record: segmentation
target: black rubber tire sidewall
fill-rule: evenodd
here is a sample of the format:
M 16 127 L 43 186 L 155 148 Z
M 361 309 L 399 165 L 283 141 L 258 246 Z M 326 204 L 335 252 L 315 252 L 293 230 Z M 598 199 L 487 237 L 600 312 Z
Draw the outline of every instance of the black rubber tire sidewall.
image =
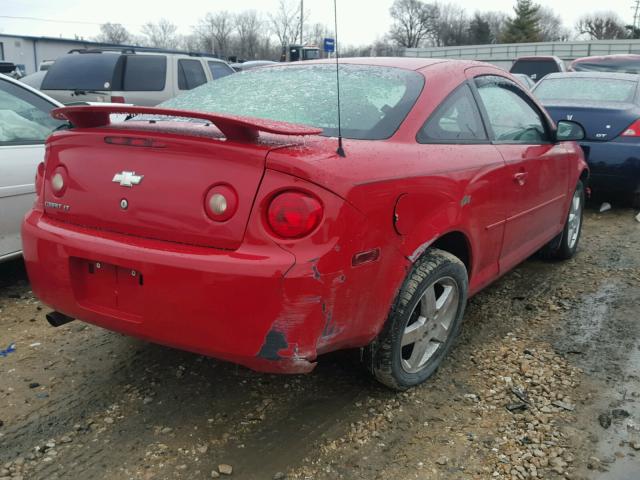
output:
M 466 304 L 468 288 L 468 276 L 464 264 L 454 256 L 444 251 L 433 249 L 427 253 L 416 263 L 400 291 L 394 307 L 391 312 L 386 325 L 378 340 L 373 358 L 372 371 L 378 380 L 391 388 L 398 390 L 405 390 L 423 382 L 431 376 L 438 368 L 454 342 L 459 332 Z M 415 373 L 408 373 L 401 366 L 401 340 L 407 321 L 427 287 L 438 279 L 444 277 L 450 277 L 456 282 L 459 290 L 458 309 L 457 314 L 451 326 L 451 332 L 447 340 L 432 359 L 430 359 L 423 369 Z
M 569 246 L 568 230 L 569 226 L 569 212 L 567 215 L 567 219 L 562 234 L 562 238 L 559 246 L 555 254 L 556 258 L 563 259 L 571 259 L 575 254 L 578 247 L 583 227 L 585 203 L 585 190 L 582 182 L 578 181 L 575 191 L 579 191 L 581 197 L 580 226 L 577 239 L 573 247 Z

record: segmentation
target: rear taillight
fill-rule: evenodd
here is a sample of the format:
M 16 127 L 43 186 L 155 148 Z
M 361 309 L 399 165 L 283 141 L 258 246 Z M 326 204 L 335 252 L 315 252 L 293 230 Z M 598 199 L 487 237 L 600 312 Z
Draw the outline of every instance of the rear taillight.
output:
M 126 103 L 125 101 L 125 97 L 121 96 L 111 96 L 110 98 L 112 103 Z
M 50 186 L 55 196 L 59 197 L 63 195 L 66 189 L 67 185 L 67 173 L 65 168 L 61 167 L 57 167 L 54 171 L 50 179 Z
M 272 199 L 267 210 L 267 222 L 272 231 L 278 236 L 284 238 L 300 238 L 309 234 L 319 225 L 323 215 L 323 207 L 320 201 L 314 195 L 299 191 L 286 191 L 279 194 Z
M 629 126 L 621 135 L 623 137 L 640 137 L 640 119 L 638 119 Z
M 34 208 L 41 210 L 43 206 L 43 190 L 44 182 L 45 166 L 44 162 L 40 162 L 37 167 L 36 172 L 34 184 L 35 184 L 35 197 Z
M 37 167 L 35 178 L 35 190 L 37 195 L 41 195 L 42 191 L 43 182 L 45 169 L 45 165 L 44 162 L 40 162 Z

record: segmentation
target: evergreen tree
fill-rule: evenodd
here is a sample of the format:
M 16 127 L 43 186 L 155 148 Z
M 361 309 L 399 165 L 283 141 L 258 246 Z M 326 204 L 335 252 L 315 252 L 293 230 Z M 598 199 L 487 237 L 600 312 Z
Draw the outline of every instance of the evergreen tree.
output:
M 473 45 L 483 45 L 492 43 L 493 39 L 489 22 L 482 17 L 479 13 L 475 13 L 475 14 L 469 25 L 469 43 Z
M 514 8 L 515 14 L 515 18 L 510 18 L 507 22 L 506 27 L 501 39 L 502 43 L 513 43 L 536 42 L 541 41 L 541 33 L 539 23 L 539 12 L 540 6 L 536 4 L 531 0 L 517 0 L 517 4 Z

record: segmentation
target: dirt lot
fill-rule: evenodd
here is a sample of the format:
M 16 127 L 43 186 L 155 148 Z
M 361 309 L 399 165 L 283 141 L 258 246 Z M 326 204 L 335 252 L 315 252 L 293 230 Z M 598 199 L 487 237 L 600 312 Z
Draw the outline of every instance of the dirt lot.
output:
M 314 374 L 294 377 L 257 374 L 240 367 L 146 343 L 78 322 L 54 329 L 43 319 L 46 311 L 32 295 L 20 262 L 0 265 L 0 479 L 205 479 L 217 476 L 220 463 L 233 467 L 232 479 L 504 479 L 545 478 L 638 480 L 640 471 L 640 226 L 629 209 L 603 213 L 588 212 L 579 255 L 563 265 L 531 259 L 470 301 L 463 333 L 453 354 L 426 385 L 403 394 L 391 393 L 368 379 L 357 364 L 357 351 L 323 357 Z

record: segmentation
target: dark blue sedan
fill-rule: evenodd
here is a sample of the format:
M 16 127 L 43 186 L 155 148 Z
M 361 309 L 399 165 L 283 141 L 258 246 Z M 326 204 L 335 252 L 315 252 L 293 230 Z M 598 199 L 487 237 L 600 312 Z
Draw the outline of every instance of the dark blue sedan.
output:
M 596 195 L 622 195 L 632 200 L 636 206 L 640 206 L 640 108 L 639 75 L 631 74 L 590 72 L 551 73 L 543 78 L 534 88 L 533 93 L 542 103 L 556 122 L 560 120 L 572 120 L 583 125 L 586 133 L 585 139 L 580 142 L 591 170 L 591 179 L 590 186 Z

